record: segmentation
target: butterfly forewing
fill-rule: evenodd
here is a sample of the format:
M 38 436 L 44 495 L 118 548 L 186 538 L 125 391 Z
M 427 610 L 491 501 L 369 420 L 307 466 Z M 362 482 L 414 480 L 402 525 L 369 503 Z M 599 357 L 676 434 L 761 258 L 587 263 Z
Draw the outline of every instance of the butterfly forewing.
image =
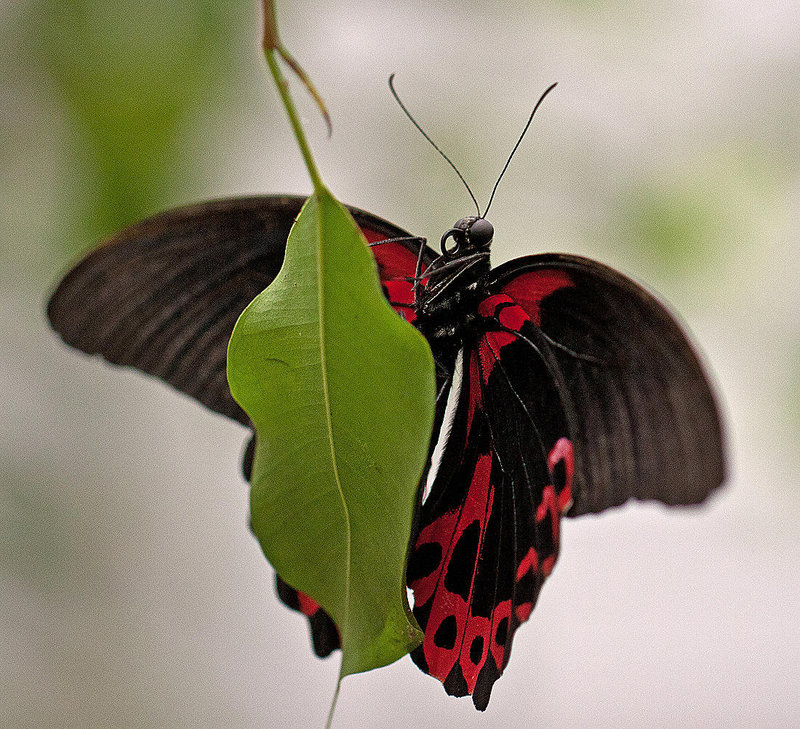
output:
M 671 505 L 701 503 L 724 479 L 722 440 L 719 417 L 709 383 L 695 352 L 676 321 L 660 303 L 642 287 L 612 269 L 587 259 L 557 253 L 515 259 L 492 272 L 494 290 L 506 292 L 526 309 L 550 342 L 574 410 L 576 463 L 574 503 L 569 516 L 601 511 L 631 499 L 655 499 Z
M 98 353 L 113 363 L 129 365 L 159 377 L 213 409 L 246 424 L 250 421 L 229 394 L 225 377 L 226 344 L 238 316 L 249 301 L 273 279 L 282 264 L 285 242 L 301 201 L 291 198 L 219 201 L 166 212 L 126 229 L 90 254 L 64 278 L 50 301 L 48 312 L 51 323 L 67 343 L 88 353 Z
M 227 344 L 237 318 L 250 301 L 274 279 L 283 262 L 288 233 L 305 199 L 291 196 L 268 196 L 215 201 L 168 211 L 126 229 L 89 254 L 61 281 L 48 306 L 48 318 L 65 342 L 88 353 L 99 354 L 112 363 L 132 366 L 162 379 L 216 411 L 248 425 L 250 421 L 230 395 L 226 377 Z M 397 278 L 401 271 L 413 277 L 420 242 L 408 240 L 373 248 L 389 279 Z M 350 208 L 368 239 L 410 238 L 405 231 L 373 215 Z M 434 254 L 426 249 L 424 259 L 428 263 Z

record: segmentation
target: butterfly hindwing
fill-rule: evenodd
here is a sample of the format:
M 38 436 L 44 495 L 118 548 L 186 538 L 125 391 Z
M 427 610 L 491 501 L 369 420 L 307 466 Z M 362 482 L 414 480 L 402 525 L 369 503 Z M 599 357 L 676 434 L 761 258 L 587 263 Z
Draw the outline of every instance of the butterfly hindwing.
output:
M 461 380 L 452 426 L 441 431 L 447 440 L 430 492 L 421 509 L 420 528 L 409 560 L 408 581 L 414 591 L 415 615 L 425 631 L 424 643 L 411 655 L 422 669 L 441 680 L 449 694 L 472 695 L 476 708 L 486 709 L 492 687 L 508 661 L 515 629 L 527 619 L 558 554 L 560 513 L 569 505 L 573 466 L 568 405 L 562 401 L 557 364 L 525 311 L 506 296 L 491 296 L 480 305 L 476 340 L 466 344 L 459 360 Z
M 277 596 L 288 607 L 305 615 L 309 623 L 313 650 L 318 657 L 327 657 L 336 649 L 341 647 L 340 635 L 337 626 L 330 616 L 315 600 L 293 588 L 276 574 L 275 576 Z
M 720 421 L 711 389 L 694 350 L 674 318 L 650 293 L 623 275 L 593 260 L 561 254 L 546 254 L 516 259 L 492 271 L 492 289 L 509 295 L 522 305 L 550 342 L 575 410 L 575 449 L 581 456 L 576 467 L 574 504 L 567 515 L 574 516 L 622 504 L 630 498 L 658 500 L 668 504 L 690 504 L 702 502 L 721 483 L 724 475 Z

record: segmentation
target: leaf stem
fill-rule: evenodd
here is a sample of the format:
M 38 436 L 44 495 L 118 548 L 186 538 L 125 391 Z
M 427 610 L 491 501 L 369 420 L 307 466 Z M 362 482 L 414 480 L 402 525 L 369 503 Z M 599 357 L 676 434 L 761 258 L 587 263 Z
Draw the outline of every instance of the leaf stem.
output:
M 288 87 L 288 83 L 285 78 L 275 57 L 275 53 L 280 51 L 276 48 L 265 48 L 266 60 L 275 81 L 299 147 L 316 192 L 321 192 L 325 188 L 317 168 Z
M 264 13 L 263 20 L 263 48 L 269 62 L 271 54 L 276 51 L 284 61 L 298 77 L 314 100 L 323 116 L 327 129 L 329 138 L 332 132 L 332 126 L 330 116 L 324 101 L 305 71 L 289 52 L 280 40 L 277 27 L 274 0 L 263 0 L 262 4 Z M 282 83 L 275 74 L 275 69 L 269 64 L 279 88 Z
M 336 707 L 340 691 L 342 679 L 342 677 L 340 674 L 333 697 L 326 724 L 325 729 L 331 729 L 333 717 L 335 712 Z
M 264 13 L 264 30 L 263 43 L 264 49 L 277 47 L 280 43 L 277 28 L 277 23 L 274 2 L 274 0 L 264 0 L 262 4 Z

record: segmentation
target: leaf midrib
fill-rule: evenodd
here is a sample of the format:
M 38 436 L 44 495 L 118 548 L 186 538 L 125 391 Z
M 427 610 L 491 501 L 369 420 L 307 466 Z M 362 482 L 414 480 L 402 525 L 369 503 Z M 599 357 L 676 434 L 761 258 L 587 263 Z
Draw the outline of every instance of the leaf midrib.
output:
M 318 248 L 317 265 L 317 279 L 319 295 L 318 302 L 318 330 L 320 346 L 320 356 L 326 423 L 332 467 L 335 481 L 345 516 L 346 548 L 345 583 L 344 607 L 345 612 L 339 628 L 342 639 L 346 635 L 349 618 L 349 606 L 351 555 L 351 529 L 349 509 L 343 492 L 335 450 L 333 434 L 331 408 L 328 383 L 327 358 L 324 321 L 324 290 L 323 262 L 324 252 L 323 248 L 322 203 L 319 194 L 317 194 L 317 215 L 316 219 Z

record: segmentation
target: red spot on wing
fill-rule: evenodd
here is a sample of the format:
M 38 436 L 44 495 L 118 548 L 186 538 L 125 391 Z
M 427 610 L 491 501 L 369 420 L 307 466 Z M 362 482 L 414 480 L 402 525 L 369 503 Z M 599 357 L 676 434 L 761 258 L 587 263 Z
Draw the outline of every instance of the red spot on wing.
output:
M 555 291 L 561 288 L 575 286 L 574 281 L 568 273 L 562 270 L 542 268 L 519 274 L 503 285 L 501 291 L 509 296 L 526 311 L 529 317 L 537 326 L 541 325 L 541 302 Z
M 298 591 L 299 611 L 308 616 L 312 616 L 320 609 L 320 605 L 310 597 L 302 592 Z
M 521 561 L 517 569 L 516 577 L 517 581 L 521 580 L 528 572 L 535 572 L 538 570 L 539 564 L 538 554 L 535 547 L 531 547 Z
M 504 640 L 502 644 L 497 641 L 497 627 L 503 620 L 510 621 L 512 604 L 510 599 L 503 601 L 496 605 L 492 613 L 491 620 L 491 625 L 495 627 L 491 639 L 491 649 L 495 664 L 498 668 L 502 669 L 506 662 L 506 656 L 507 646 Z
M 521 623 L 527 621 L 533 609 L 533 602 L 525 602 L 527 603 L 522 603 L 515 608 L 515 613 L 517 620 Z
M 563 463 L 565 474 L 564 484 L 558 494 L 557 499 L 558 510 L 561 515 L 569 508 L 572 502 L 572 482 L 574 474 L 574 454 L 572 442 L 567 437 L 562 437 L 555 444 L 548 457 L 548 467 L 552 475 L 559 463 Z
M 542 500 L 537 507 L 536 516 L 536 521 L 539 522 L 543 521 L 546 516 L 555 512 L 555 492 L 552 485 L 548 485 L 543 489 Z
M 488 330 L 483 337 L 491 337 L 493 342 L 501 347 L 517 339 L 512 332 L 521 332 L 526 322 L 530 321 L 530 315 L 513 298 L 505 294 L 495 294 L 484 299 L 478 306 L 478 313 L 483 318 L 496 320 L 500 326 L 509 331 Z M 494 335 L 503 335 L 498 337 Z
M 483 382 L 488 383 L 489 378 L 495 366 L 502 356 L 501 351 L 503 347 L 518 339 L 513 332 L 519 332 L 525 323 L 530 319 L 525 311 L 509 296 L 502 294 L 497 294 L 488 297 L 481 302 L 478 307 L 478 314 L 483 318 L 496 320 L 503 327 L 512 331 L 494 330 L 487 331 L 481 338 L 478 346 Z
M 513 331 L 520 332 L 523 326 L 530 318 L 525 310 L 514 302 L 514 305 L 503 306 L 497 313 L 497 318 L 502 326 Z
M 540 566 L 538 571 L 543 579 L 551 573 L 557 559 L 560 540 L 560 524 L 561 516 L 572 503 L 572 482 L 574 471 L 574 458 L 572 442 L 567 438 L 562 436 L 555 444 L 548 455 L 547 461 L 552 480 L 554 480 L 556 466 L 563 466 L 563 483 L 546 485 L 542 491 L 541 500 L 537 507 L 535 517 L 537 528 L 546 528 L 545 524 L 549 523 L 553 549 L 549 554 L 536 554 L 536 561 L 530 553 L 521 561 L 517 574 L 517 580 L 521 579 L 529 570 L 537 561 Z

